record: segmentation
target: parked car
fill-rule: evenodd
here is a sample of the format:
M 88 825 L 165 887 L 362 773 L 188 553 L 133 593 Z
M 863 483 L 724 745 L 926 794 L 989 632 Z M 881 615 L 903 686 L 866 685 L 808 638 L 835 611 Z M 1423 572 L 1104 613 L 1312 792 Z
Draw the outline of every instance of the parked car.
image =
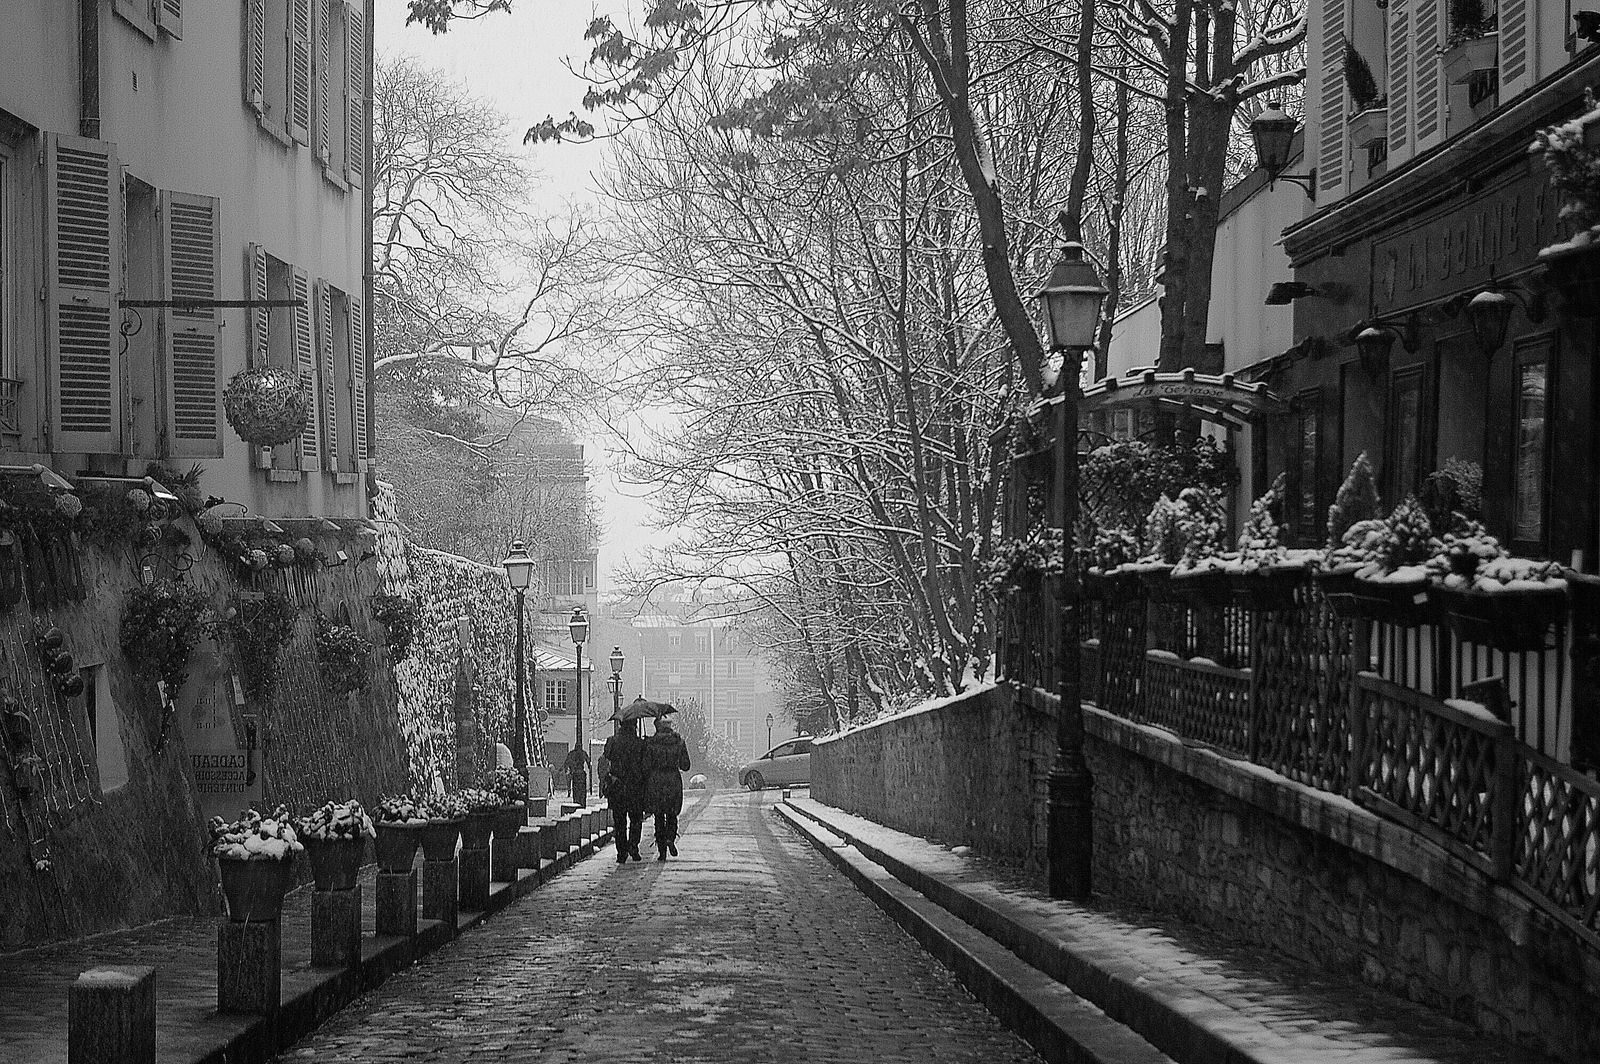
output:
M 781 743 L 760 757 L 741 766 L 738 777 L 740 784 L 753 792 L 769 786 L 789 786 L 810 781 L 810 754 L 813 737 L 802 736 Z

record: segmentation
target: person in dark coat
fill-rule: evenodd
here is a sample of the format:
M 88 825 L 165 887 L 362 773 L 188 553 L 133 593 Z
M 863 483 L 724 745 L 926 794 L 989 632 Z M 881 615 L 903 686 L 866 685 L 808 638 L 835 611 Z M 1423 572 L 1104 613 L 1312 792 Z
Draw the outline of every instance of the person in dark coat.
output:
M 617 825 L 617 864 L 625 863 L 630 856 L 636 861 L 642 860 L 639 850 L 646 800 L 648 769 L 646 758 L 646 740 L 639 736 L 637 720 L 618 722 L 615 733 L 607 739 L 601 761 L 608 766 L 608 776 L 605 780 L 606 793 L 611 809 L 622 818 Z
M 688 771 L 691 766 L 686 743 L 664 716 L 656 719 L 655 733 L 645 741 L 649 772 L 646 798 L 654 814 L 654 829 L 659 861 L 665 861 L 669 852 L 677 857 L 678 819 L 683 803 L 683 786 L 681 772 Z

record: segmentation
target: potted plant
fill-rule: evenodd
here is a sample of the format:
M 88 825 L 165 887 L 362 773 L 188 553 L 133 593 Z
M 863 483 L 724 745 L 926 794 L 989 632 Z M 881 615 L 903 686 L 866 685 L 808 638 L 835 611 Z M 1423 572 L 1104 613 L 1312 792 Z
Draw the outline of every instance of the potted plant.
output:
M 1138 561 L 1123 568 L 1138 575 L 1143 585 L 1146 596 L 1151 603 L 1177 603 L 1184 600 L 1171 588 L 1172 569 L 1183 559 L 1184 547 L 1181 525 L 1185 506 L 1162 494 L 1152 506 L 1145 520 L 1144 533 L 1145 553 Z
M 466 788 L 457 793 L 457 797 L 464 804 L 466 816 L 461 826 L 462 846 L 467 849 L 478 850 L 486 849 L 489 845 L 497 817 L 503 805 L 501 797 L 493 791 L 477 788 Z
M 498 845 L 500 840 L 514 838 L 527 822 L 527 809 L 526 805 L 527 781 L 522 772 L 514 768 L 499 768 L 490 773 L 486 781 L 486 788 L 497 796 L 501 804 L 494 821 L 494 834 Z
M 1326 549 L 1322 561 L 1311 570 L 1313 583 L 1337 613 L 1343 616 L 1354 616 L 1353 605 L 1347 600 L 1357 590 L 1354 573 L 1370 559 L 1358 546 L 1344 544 L 1345 534 L 1355 525 L 1381 518 L 1382 508 L 1376 487 L 1375 476 L 1365 451 L 1358 454 L 1328 510 Z
M 428 820 L 422 831 L 422 848 L 426 860 L 437 861 L 454 860 L 456 846 L 467 811 L 464 803 L 455 795 L 447 794 L 428 798 L 424 804 L 424 814 Z
M 383 798 L 376 812 L 375 835 L 375 856 L 381 871 L 389 873 L 404 873 L 410 871 L 423 836 L 423 830 L 429 823 L 426 810 L 413 798 L 403 795 Z M 454 843 L 453 838 L 449 846 L 453 853 Z
M 283 896 L 293 883 L 293 857 L 304 849 L 289 819 L 288 811 L 282 805 L 266 817 L 254 810 L 245 810 L 231 823 L 217 815 L 210 822 L 211 849 L 218 862 L 222 888 L 230 919 L 237 922 L 276 920 L 280 914 Z
M 1039 595 L 1051 581 L 1060 578 L 1064 571 L 1064 551 L 1061 531 L 1055 528 L 1039 527 L 1023 538 L 1004 540 L 996 546 L 994 555 L 989 564 L 989 590 L 997 600 L 1017 595 Z
M 1226 599 L 1231 563 L 1237 560 L 1224 549 L 1225 514 L 1220 493 L 1208 488 L 1189 487 L 1183 490 L 1178 498 L 1177 533 L 1183 545 L 1182 557 L 1171 571 L 1171 588 L 1194 607 L 1210 608 L 1224 604 Z
M 1478 72 L 1496 70 L 1498 51 L 1497 16 L 1486 12 L 1483 0 L 1451 0 L 1449 7 L 1449 31 L 1442 52 L 1443 71 L 1448 85 L 1466 84 Z
M 1280 474 L 1266 492 L 1252 503 L 1248 520 L 1238 540 L 1239 554 L 1237 565 L 1229 570 L 1229 586 L 1237 603 L 1253 610 L 1264 612 L 1288 610 L 1296 607 L 1296 591 L 1302 584 L 1317 552 L 1285 548 L 1281 542 L 1281 529 L 1276 516 L 1281 508 L 1286 488 L 1286 474 Z
M 340 803 L 328 802 L 308 816 L 295 820 L 295 829 L 309 859 L 316 888 L 321 890 L 352 889 L 356 884 L 365 851 L 365 840 L 375 837 L 374 825 L 359 802 L 353 799 Z
M 1339 604 L 1329 599 L 1336 613 L 1405 626 L 1416 626 L 1430 619 L 1427 607 L 1428 561 L 1439 549 L 1426 513 L 1414 495 L 1406 497 L 1386 519 L 1358 522 L 1347 530 L 1335 559 L 1356 562 L 1347 600 Z
M 1363 55 L 1347 39 L 1344 49 L 1344 75 L 1354 106 L 1354 115 L 1350 120 L 1351 143 L 1358 148 L 1364 148 L 1387 137 L 1387 112 L 1386 99 L 1381 95 L 1370 67 Z
M 1475 521 L 1464 519 L 1442 538 L 1440 550 L 1428 564 L 1435 581 L 1430 591 L 1448 628 L 1465 641 L 1509 652 L 1546 650 L 1549 629 L 1564 616 L 1567 608 L 1567 585 L 1562 568 L 1555 563 L 1508 556 L 1497 540 Z
M 1090 547 L 1088 563 L 1084 570 L 1083 581 L 1086 594 L 1091 598 L 1112 602 L 1124 602 L 1138 595 L 1140 586 L 1139 574 L 1128 567 L 1135 564 L 1141 553 L 1137 537 L 1127 529 L 1113 527 L 1097 531 Z
M 223 409 L 228 422 L 242 440 L 257 447 L 269 447 L 288 443 L 300 437 L 311 411 L 311 398 L 299 375 L 290 369 L 277 367 L 263 367 L 241 371 L 230 380 L 223 393 Z

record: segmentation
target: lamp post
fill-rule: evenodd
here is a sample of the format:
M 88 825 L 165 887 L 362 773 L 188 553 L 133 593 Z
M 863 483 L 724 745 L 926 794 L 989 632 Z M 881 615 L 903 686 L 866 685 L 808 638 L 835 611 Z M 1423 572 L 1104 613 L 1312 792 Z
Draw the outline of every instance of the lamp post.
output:
M 772 730 L 775 719 L 773 713 L 768 713 L 765 718 L 767 733 L 767 748 L 769 751 L 772 747 Z
M 510 552 L 503 562 L 509 585 L 516 595 L 516 618 L 514 735 L 512 746 L 512 756 L 515 767 L 525 775 L 528 764 L 525 658 L 525 636 L 524 611 L 525 594 L 532 580 L 533 561 L 527 553 L 523 541 L 513 541 Z
M 1250 124 L 1250 131 L 1257 155 L 1258 165 L 1267 172 L 1270 182 L 1281 180 L 1296 184 L 1305 190 L 1309 197 L 1315 200 L 1315 170 L 1303 175 L 1291 175 L 1283 173 L 1288 164 L 1295 136 L 1299 128 L 1299 122 L 1282 110 L 1279 101 L 1273 100 Z
M 576 660 L 574 694 L 574 704 L 576 729 L 575 744 L 581 755 L 574 777 L 572 789 L 573 800 L 581 808 L 587 808 L 587 751 L 585 743 L 582 690 L 582 672 L 583 646 L 588 637 L 589 621 L 583 609 L 580 605 L 574 608 L 569 621 L 569 632 L 576 651 Z
M 615 646 L 609 657 L 609 663 L 611 667 L 611 675 L 607 682 L 613 696 L 614 708 L 613 718 L 618 726 L 620 723 L 621 698 L 622 688 L 622 672 L 625 662 L 625 658 L 620 646 Z
M 1066 238 L 1059 257 L 1038 297 L 1050 349 L 1062 355 L 1056 437 L 1054 512 L 1062 540 L 1058 685 L 1059 703 L 1056 732 L 1056 758 L 1049 777 L 1047 863 L 1049 892 L 1053 897 L 1087 901 L 1091 893 L 1093 854 L 1093 780 L 1084 755 L 1085 732 L 1080 679 L 1080 589 L 1074 535 L 1078 511 L 1079 471 L 1077 445 L 1081 358 L 1094 346 L 1101 305 L 1107 293 L 1093 264 L 1085 260 L 1078 220 L 1063 213 L 1060 220 Z

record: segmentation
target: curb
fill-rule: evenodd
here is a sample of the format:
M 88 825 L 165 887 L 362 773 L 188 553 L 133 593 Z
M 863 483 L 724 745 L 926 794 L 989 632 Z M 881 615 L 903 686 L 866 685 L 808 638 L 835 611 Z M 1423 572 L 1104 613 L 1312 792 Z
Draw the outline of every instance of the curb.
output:
M 538 868 L 520 868 L 516 882 L 492 882 L 488 907 L 484 912 L 460 912 L 453 929 L 441 921 L 419 919 L 416 938 L 396 936 L 363 937 L 360 967 L 341 969 L 325 968 L 283 973 L 283 1001 L 277 1013 L 264 1016 L 212 1013 L 205 1018 L 206 1026 L 214 1028 L 219 1041 L 190 1059 L 195 1064 L 265 1064 L 300 1040 L 360 996 L 534 891 L 539 886 L 598 851 L 612 839 L 613 829 L 604 826 L 551 859 L 540 859 Z
M 954 973 L 979 1000 L 1051 1064 L 1173 1064 L 1173 1060 L 1128 1027 L 1124 1026 L 1047 974 L 1024 962 L 992 939 L 923 896 L 826 825 L 786 803 L 774 807 L 776 813 L 823 854 L 913 938 Z

